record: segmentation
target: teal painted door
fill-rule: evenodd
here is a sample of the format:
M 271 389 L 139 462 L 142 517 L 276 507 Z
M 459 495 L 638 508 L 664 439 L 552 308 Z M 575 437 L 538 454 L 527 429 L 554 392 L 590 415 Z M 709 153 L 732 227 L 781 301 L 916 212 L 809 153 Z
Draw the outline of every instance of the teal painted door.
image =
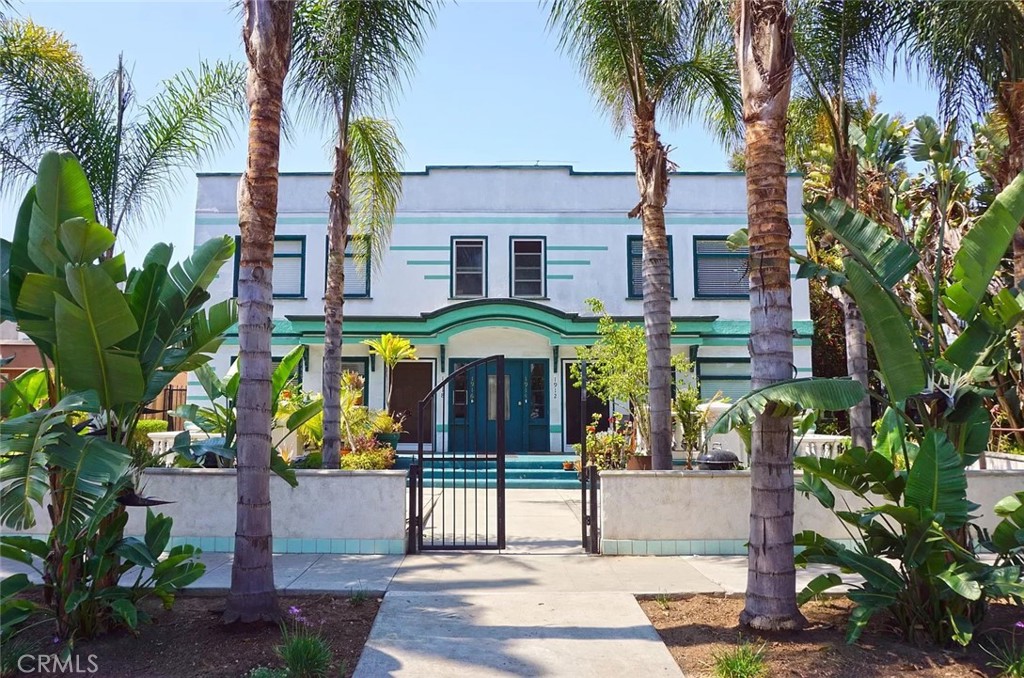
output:
M 549 414 L 547 360 L 506 359 L 504 385 L 505 397 L 504 420 L 505 424 L 506 452 L 512 454 L 534 451 L 548 451 Z M 472 370 L 454 380 L 449 390 L 449 448 L 454 451 L 492 451 L 496 448 L 497 428 L 497 383 L 496 364 L 492 364 Z M 463 359 L 453 359 L 449 368 L 453 371 L 472 361 Z

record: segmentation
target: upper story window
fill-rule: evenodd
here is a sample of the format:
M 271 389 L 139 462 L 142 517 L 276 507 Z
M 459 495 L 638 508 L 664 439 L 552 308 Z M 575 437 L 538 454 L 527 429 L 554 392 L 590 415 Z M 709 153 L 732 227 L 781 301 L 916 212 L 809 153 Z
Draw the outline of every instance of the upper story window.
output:
M 643 241 L 641 235 L 629 235 L 627 239 L 628 279 L 628 299 L 641 299 L 643 295 Z M 674 297 L 674 272 L 672 236 L 667 236 L 669 253 L 670 281 L 670 294 Z
M 302 235 L 280 235 L 275 237 L 273 264 L 273 298 L 303 298 L 305 294 L 305 278 L 306 236 Z M 236 235 L 234 294 L 237 298 L 238 292 L 238 279 L 240 268 L 241 246 L 240 237 Z
M 727 245 L 725 236 L 694 236 L 694 247 L 695 296 L 709 298 L 749 298 L 748 263 L 748 248 L 731 250 Z
M 452 271 L 452 296 L 458 298 L 469 298 L 486 296 L 486 238 L 453 238 L 451 259 Z
M 344 298 L 370 298 L 370 282 L 371 268 L 368 262 L 359 260 L 362 258 L 356 256 L 357 248 L 360 244 L 360 236 L 349 236 L 345 252 L 344 273 L 344 289 L 343 294 Z M 326 282 L 329 262 L 329 237 L 325 242 L 325 280 Z
M 510 243 L 510 288 L 512 297 L 528 297 L 539 298 L 545 296 L 545 240 L 541 238 L 511 238 Z

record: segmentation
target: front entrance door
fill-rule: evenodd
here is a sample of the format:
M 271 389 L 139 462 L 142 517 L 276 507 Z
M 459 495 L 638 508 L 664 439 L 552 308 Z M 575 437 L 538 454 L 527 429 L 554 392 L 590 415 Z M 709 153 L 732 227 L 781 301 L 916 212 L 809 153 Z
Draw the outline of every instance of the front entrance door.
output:
M 564 365 L 564 382 L 565 424 L 564 428 L 567 446 L 581 443 L 582 427 L 590 424 L 594 414 L 600 415 L 597 427 L 597 431 L 603 431 L 608 429 L 609 406 L 589 391 L 586 395 L 585 410 L 581 398 L 581 393 L 571 373 L 571 363 L 567 361 Z
M 549 433 L 549 394 L 548 361 L 544 359 L 505 359 L 505 410 L 504 414 L 507 454 L 546 451 L 550 450 Z M 452 450 L 463 451 L 481 443 L 492 450 L 497 432 L 496 390 L 497 384 L 495 365 L 490 363 L 485 374 L 479 370 L 454 379 L 449 390 L 449 423 L 450 445 Z M 472 361 L 466 359 L 453 359 L 450 368 L 452 372 Z M 475 408 L 470 406 L 478 402 L 488 402 L 488 408 Z
M 426 413 L 422 428 L 418 419 L 419 403 L 433 389 L 433 364 L 427 360 L 399 362 L 392 372 L 391 377 L 394 381 L 391 406 L 394 412 L 404 417 L 404 431 L 400 438 L 399 443 L 416 443 L 421 442 L 419 435 L 422 430 L 422 442 L 429 444 L 433 441 L 433 425 L 432 410 Z

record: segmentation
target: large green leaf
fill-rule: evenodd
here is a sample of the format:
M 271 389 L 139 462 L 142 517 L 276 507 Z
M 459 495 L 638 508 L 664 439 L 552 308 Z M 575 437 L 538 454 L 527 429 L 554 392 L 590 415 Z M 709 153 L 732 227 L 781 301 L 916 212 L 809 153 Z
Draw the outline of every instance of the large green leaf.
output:
M 915 334 L 890 292 L 882 288 L 874 278 L 854 258 L 846 257 L 844 263 L 848 281 L 845 289 L 852 295 L 861 311 L 880 366 L 881 375 L 891 401 L 901 402 L 910 396 L 921 392 L 926 386 L 927 380 L 924 362 L 915 341 Z
M 843 200 L 820 198 L 804 206 L 805 213 L 814 221 L 834 235 L 857 261 L 861 263 L 884 287 L 892 287 L 906 276 L 915 266 L 920 258 L 912 246 L 903 240 L 894 237 L 890 231 L 854 209 Z
M 833 573 L 819 574 L 807 584 L 802 591 L 798 594 L 797 601 L 798 606 L 802 606 L 807 602 L 817 597 L 829 589 L 843 584 L 843 579 L 837 574 Z
M 824 457 L 802 456 L 794 459 L 794 465 L 806 475 L 808 474 L 819 480 L 824 480 L 839 489 L 846 490 L 862 497 L 866 495 L 870 487 L 870 483 L 859 470 L 847 464 L 840 463 L 835 459 Z M 812 491 L 809 487 L 808 491 Z
M 966 498 L 967 479 L 960 455 L 943 432 L 929 429 L 922 442 L 917 457 L 908 473 L 905 495 L 907 505 L 942 515 L 941 524 L 947 529 L 957 529 L 967 522 L 970 505 Z
M 101 402 L 107 409 L 123 403 L 140 400 L 145 388 L 141 367 L 137 358 L 114 348 L 117 343 L 133 335 L 139 328 L 123 295 L 106 274 L 94 266 L 68 266 L 67 273 L 68 286 L 77 305 L 63 298 L 58 298 L 56 312 L 59 367 L 62 379 L 70 389 L 94 389 L 100 394 Z
M 953 259 L 952 284 L 946 288 L 943 299 L 947 307 L 967 322 L 972 320 L 1000 263 L 1012 241 L 1013 235 L 1024 218 L 1024 173 L 1020 173 L 997 197 L 992 204 L 964 237 Z
M 96 222 L 82 217 L 76 217 L 64 221 L 59 228 L 59 239 L 64 251 L 71 263 L 80 264 L 90 263 L 114 245 L 115 236 L 110 230 Z
M 300 365 L 305 354 L 306 347 L 300 344 L 287 353 L 276 366 L 271 376 L 271 407 L 272 413 L 276 413 L 281 392 L 292 377 Z
M 235 246 L 233 237 L 223 236 L 209 240 L 196 248 L 190 257 L 171 268 L 169 274 L 177 291 L 188 305 L 196 293 L 207 290 L 224 263 L 233 256 Z M 164 291 L 164 299 L 173 293 L 170 288 Z
M 96 216 L 91 189 L 83 169 L 71 152 L 50 152 L 44 153 L 38 167 L 35 186 L 35 200 L 28 235 L 29 244 L 28 256 L 41 272 L 54 274 L 68 262 L 67 258 L 58 248 L 58 231 L 61 224 L 70 219 L 83 218 L 95 222 Z
M 193 315 L 189 323 L 189 332 L 186 345 L 176 364 L 164 367 L 178 371 L 191 371 L 206 363 L 223 343 L 225 332 L 237 323 L 237 309 L 234 299 L 229 299 L 200 310 Z
M 47 371 L 39 368 L 30 368 L 15 378 L 5 383 L 0 391 L 0 417 L 6 419 L 26 414 L 44 404 L 49 392 L 49 381 Z
M 718 419 L 707 436 L 726 432 L 739 426 L 752 423 L 758 414 L 770 407 L 774 416 L 792 416 L 806 410 L 846 410 L 859 402 L 865 397 L 865 391 L 861 383 L 846 379 L 809 378 L 785 381 L 752 391 L 738 401 Z

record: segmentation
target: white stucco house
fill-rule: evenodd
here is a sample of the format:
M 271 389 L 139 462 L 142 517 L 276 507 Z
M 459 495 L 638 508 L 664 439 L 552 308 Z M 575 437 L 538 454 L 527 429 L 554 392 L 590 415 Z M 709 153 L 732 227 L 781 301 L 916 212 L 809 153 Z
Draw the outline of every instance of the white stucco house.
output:
M 389 248 L 379 269 L 367 270 L 352 259 L 347 269 L 344 332 L 345 367 L 365 375 L 368 404 L 382 407 L 385 391 L 383 366 L 371 358 L 361 341 L 390 331 L 410 338 L 421 360 L 400 364 L 395 373 L 394 406 L 414 414 L 417 401 L 461 363 L 496 353 L 505 354 L 511 412 L 506 420 L 507 449 L 511 452 L 567 451 L 579 438 L 580 398 L 567 373 L 578 346 L 594 343 L 597 319 L 588 313 L 584 299 L 598 296 L 612 315 L 641 322 L 640 223 L 625 216 L 638 200 L 632 172 L 575 172 L 571 167 L 445 166 L 404 174 L 403 192 Z M 707 396 L 719 390 L 735 398 L 749 388 L 749 301 L 745 254 L 728 251 L 723 240 L 746 223 L 745 176 L 737 173 L 679 173 L 672 176 L 666 216 L 673 276 L 673 351 L 690 353 Z M 326 257 L 327 173 L 285 173 L 281 175 L 274 277 L 274 356 L 281 356 L 297 344 L 307 345 L 309 359 L 300 376 L 307 389 L 320 390 Z M 236 204 L 238 174 L 200 174 L 195 219 L 195 242 L 223 234 L 238 235 Z M 811 324 L 806 282 L 794 279 L 795 372 L 810 375 Z M 237 267 L 226 265 L 211 289 L 214 301 L 234 295 Z M 789 178 L 788 197 L 792 223 L 802 223 L 800 177 Z M 226 370 L 237 348 L 237 336 L 230 336 L 214 360 L 218 371 Z M 441 435 L 458 421 L 437 421 L 426 436 Z M 805 249 L 803 228 L 793 228 L 793 246 Z M 401 441 L 406 448 L 418 442 L 415 424 Z M 452 390 L 453 401 L 473 395 L 464 384 Z M 189 398 L 201 401 L 201 390 L 193 382 Z

